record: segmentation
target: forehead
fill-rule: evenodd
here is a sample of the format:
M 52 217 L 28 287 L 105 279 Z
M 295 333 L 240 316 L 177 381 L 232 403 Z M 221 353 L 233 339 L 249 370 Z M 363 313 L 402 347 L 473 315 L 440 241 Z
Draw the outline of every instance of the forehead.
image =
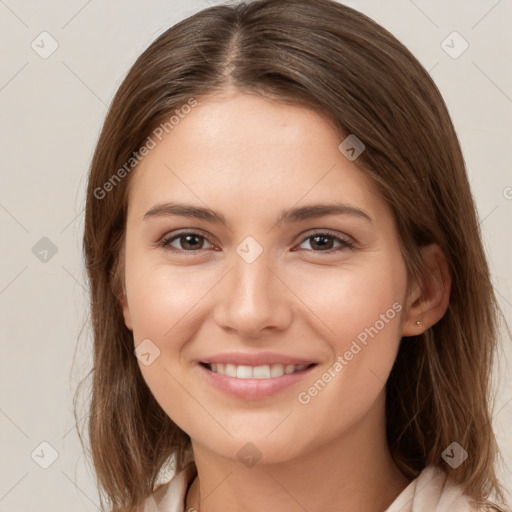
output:
M 204 98 L 165 133 L 139 165 L 131 177 L 129 201 L 129 211 L 137 211 L 138 216 L 158 202 L 176 199 L 225 205 L 229 204 L 238 209 L 267 212 L 270 204 L 281 207 L 292 206 L 300 202 L 336 201 L 354 203 L 376 215 L 380 205 L 372 180 L 337 149 L 342 139 L 330 120 L 308 108 L 284 104 L 252 94 L 235 93 Z

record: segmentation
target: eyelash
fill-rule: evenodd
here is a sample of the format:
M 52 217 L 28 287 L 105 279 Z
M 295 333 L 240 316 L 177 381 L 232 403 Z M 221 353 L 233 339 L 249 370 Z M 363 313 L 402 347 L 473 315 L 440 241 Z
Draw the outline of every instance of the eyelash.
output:
M 319 236 L 323 236 L 328 237 L 341 244 L 340 246 L 329 250 L 321 251 L 311 249 L 307 251 L 323 254 L 332 254 L 340 251 L 344 249 L 354 249 L 354 243 L 348 240 L 339 237 L 329 232 L 316 232 L 304 238 L 299 245 L 303 243 L 307 240 Z M 208 240 L 206 236 L 198 232 L 191 231 L 189 232 L 184 232 L 162 239 L 159 243 L 160 246 L 169 251 L 175 253 L 183 253 L 187 254 L 194 253 L 198 254 L 203 252 L 206 249 L 190 250 L 172 248 L 168 245 L 175 240 L 179 239 L 188 235 L 194 235 L 207 241 L 212 245 Z

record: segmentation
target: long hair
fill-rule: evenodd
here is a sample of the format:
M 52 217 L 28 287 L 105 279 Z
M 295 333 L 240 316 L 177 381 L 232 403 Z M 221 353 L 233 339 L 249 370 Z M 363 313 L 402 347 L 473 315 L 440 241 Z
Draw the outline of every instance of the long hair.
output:
M 355 164 L 373 178 L 383 199 L 389 204 L 397 224 L 402 252 L 410 276 L 421 279 L 426 273 L 419 249 L 429 243 L 437 243 L 446 255 L 453 282 L 449 307 L 442 319 L 423 334 L 402 340 L 394 367 L 386 385 L 387 439 L 395 462 L 405 475 L 414 479 L 427 465 L 438 465 L 476 501 L 494 511 L 507 505 L 496 474 L 497 445 L 491 423 L 492 395 L 491 376 L 498 335 L 499 308 L 491 282 L 461 148 L 444 101 L 433 80 L 417 60 L 394 36 L 365 15 L 331 0 L 258 0 L 206 8 L 166 30 L 140 55 L 117 91 L 105 120 L 91 164 L 87 190 L 83 247 L 90 288 L 90 304 L 94 343 L 91 397 L 87 433 L 98 485 L 114 511 L 129 511 L 151 494 L 160 468 L 169 457 L 174 457 L 176 470 L 182 469 L 190 439 L 163 411 L 143 380 L 134 353 L 133 336 L 124 323 L 120 300 L 123 283 L 123 253 L 129 183 L 147 138 L 162 122 L 171 129 L 170 116 L 206 96 L 222 92 L 229 86 L 292 105 L 308 107 L 332 120 L 342 138 L 354 133 L 366 146 Z M 443 452 L 454 440 L 468 452 L 468 459 L 454 470 L 441 459 Z

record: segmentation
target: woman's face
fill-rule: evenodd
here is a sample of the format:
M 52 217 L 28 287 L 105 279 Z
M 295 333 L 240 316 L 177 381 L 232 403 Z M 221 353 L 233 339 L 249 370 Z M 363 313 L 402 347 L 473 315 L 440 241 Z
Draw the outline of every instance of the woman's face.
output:
M 152 148 L 131 177 L 125 244 L 125 301 L 123 305 L 126 325 L 132 330 L 141 373 L 161 407 L 197 444 L 231 460 L 248 451 L 268 462 L 290 460 L 339 438 L 362 421 L 373 408 L 382 407 L 385 383 L 395 359 L 402 333 L 402 317 L 407 305 L 407 275 L 392 214 L 367 177 L 338 147 L 342 141 L 327 120 L 310 110 L 269 101 L 258 96 L 238 93 L 229 96 L 204 98 Z M 217 374 L 203 363 L 220 363 Z M 374 428 L 383 430 L 380 412 Z

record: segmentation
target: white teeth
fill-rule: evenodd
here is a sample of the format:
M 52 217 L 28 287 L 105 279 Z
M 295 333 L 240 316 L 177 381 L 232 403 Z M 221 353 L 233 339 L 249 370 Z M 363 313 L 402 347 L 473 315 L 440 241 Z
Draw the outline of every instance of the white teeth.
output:
M 231 377 L 236 377 L 237 375 L 237 369 L 236 365 L 232 364 L 227 364 L 225 365 L 224 374 Z
M 248 378 L 252 378 L 253 373 L 252 368 L 253 367 L 240 365 L 241 366 L 237 366 L 236 370 L 236 374 L 237 378 L 247 379 Z
M 285 366 L 284 371 L 285 374 L 290 374 L 294 372 L 295 370 L 295 366 L 293 364 Z
M 270 368 L 270 373 L 271 377 L 279 377 L 283 375 L 284 375 L 284 369 L 283 365 L 279 364 L 275 364 L 277 365 L 272 365 Z
M 269 365 L 264 365 L 262 366 L 258 366 L 253 368 L 252 371 L 253 378 L 269 378 L 271 375 L 271 371 Z
M 274 377 L 279 377 L 300 371 L 308 367 L 308 364 L 298 365 L 286 365 L 278 364 L 257 366 L 255 367 L 245 365 L 223 364 L 219 363 L 217 364 L 208 364 L 209 368 L 214 372 L 231 377 L 243 379 L 255 378 L 256 379 L 266 379 Z

